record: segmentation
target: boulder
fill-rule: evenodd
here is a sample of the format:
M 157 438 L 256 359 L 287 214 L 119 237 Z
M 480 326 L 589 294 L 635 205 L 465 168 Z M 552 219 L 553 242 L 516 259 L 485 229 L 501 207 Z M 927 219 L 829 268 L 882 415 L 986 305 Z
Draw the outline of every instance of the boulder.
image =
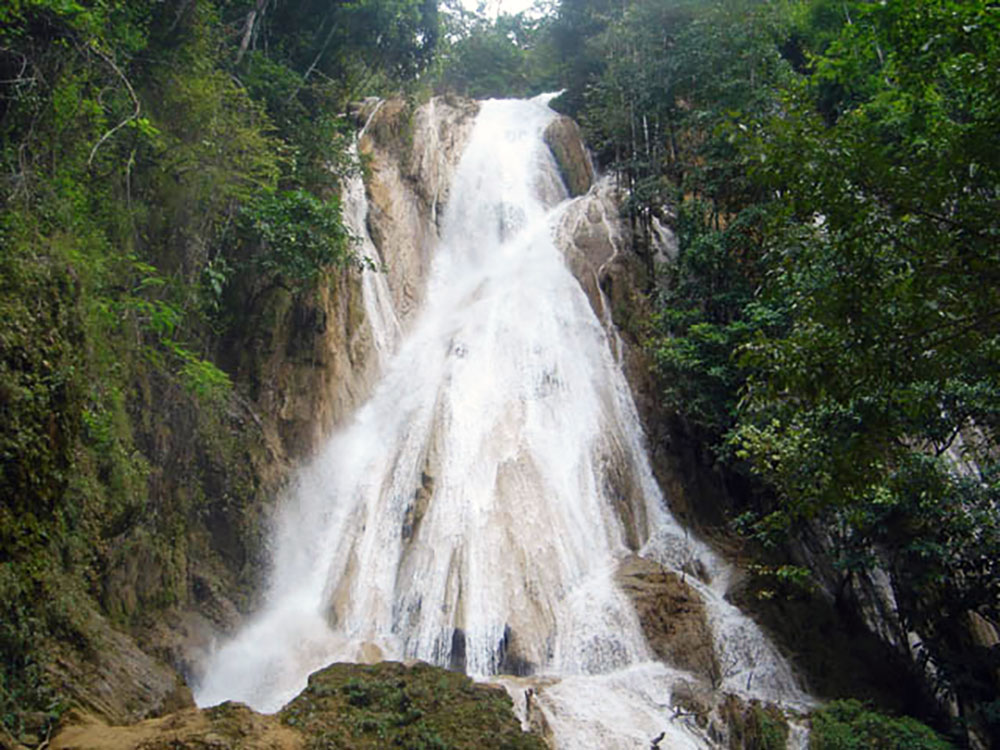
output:
M 567 189 L 572 197 L 585 194 L 591 187 L 594 177 L 593 166 L 584 145 L 579 127 L 573 120 L 565 116 L 559 116 L 545 130 L 544 139 L 554 156 Z
M 617 574 L 619 585 L 632 600 L 648 643 L 658 657 L 672 666 L 689 671 L 710 681 L 717 680 L 719 668 L 704 604 L 697 592 L 679 575 L 668 570 L 656 562 L 631 555 L 621 565 Z

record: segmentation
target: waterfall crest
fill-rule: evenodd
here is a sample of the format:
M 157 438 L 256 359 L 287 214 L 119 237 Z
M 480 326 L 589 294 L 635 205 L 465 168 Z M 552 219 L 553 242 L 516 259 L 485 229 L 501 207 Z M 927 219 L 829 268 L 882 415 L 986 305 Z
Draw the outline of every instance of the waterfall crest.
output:
M 272 573 L 265 605 L 240 633 L 213 653 L 195 697 L 201 706 L 237 699 L 263 711 L 275 711 L 305 686 L 307 674 L 331 662 L 416 659 L 463 670 L 480 680 L 501 674 L 515 698 L 528 686 L 559 748 L 646 747 L 651 737 L 666 729 L 671 748 L 712 746 L 698 726 L 672 721 L 671 690 L 690 675 L 654 661 L 633 606 L 615 580 L 620 563 L 635 552 L 677 571 L 690 569 L 693 558 L 708 575 L 690 582 L 704 600 L 721 666 L 719 682 L 725 689 L 771 700 L 804 701 L 787 666 L 753 624 L 724 600 L 729 570 L 706 546 L 690 538 L 669 514 L 650 470 L 634 405 L 607 332 L 558 247 L 558 217 L 567 195 L 541 133 L 554 116 L 542 96 L 532 101 L 485 101 L 452 182 L 422 309 L 404 336 L 376 279 L 365 281 L 366 304 L 382 357 L 383 374 L 370 399 L 299 474 L 276 523 Z M 349 202 L 363 231 L 363 191 Z

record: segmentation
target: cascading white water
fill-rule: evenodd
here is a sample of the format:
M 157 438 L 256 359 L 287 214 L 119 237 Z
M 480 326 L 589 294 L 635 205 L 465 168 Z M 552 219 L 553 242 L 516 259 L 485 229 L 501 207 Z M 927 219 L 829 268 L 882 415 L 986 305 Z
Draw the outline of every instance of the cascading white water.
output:
M 259 615 L 211 656 L 195 698 L 201 706 L 232 699 L 272 712 L 305 687 L 307 674 L 334 661 L 411 658 L 463 669 L 478 679 L 513 671 L 542 677 L 536 700 L 561 748 L 644 747 L 658 732 L 667 731 L 668 747 L 707 747 L 710 741 L 692 724 L 672 721 L 671 688 L 684 674 L 653 661 L 631 604 L 615 583 L 615 570 L 630 550 L 615 506 L 627 485 L 643 554 L 679 571 L 696 556 L 712 575 L 712 585 L 692 581 L 706 601 L 727 689 L 773 700 L 802 698 L 788 669 L 753 624 L 722 599 L 728 570 L 706 547 L 690 539 L 668 514 L 645 457 L 636 410 L 604 329 L 566 265 L 555 240 L 558 213 L 566 194 L 541 133 L 554 115 L 543 98 L 530 101 L 485 101 L 455 176 L 428 285 L 425 307 L 390 358 L 370 400 L 300 474 L 275 528 L 273 571 L 266 603 Z M 381 325 L 396 325 L 381 303 L 368 301 Z M 375 340 L 391 345 L 397 334 L 376 330 Z

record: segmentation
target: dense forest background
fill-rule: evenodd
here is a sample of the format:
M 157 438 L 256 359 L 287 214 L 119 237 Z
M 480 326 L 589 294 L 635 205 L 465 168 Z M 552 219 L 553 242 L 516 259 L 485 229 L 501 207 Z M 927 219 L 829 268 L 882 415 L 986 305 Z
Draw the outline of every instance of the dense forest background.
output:
M 1000 5 L 986 0 L 564 0 L 515 16 L 486 17 L 435 0 L 15 0 L 0 7 L 0 480 L 0 715 L 13 736 L 41 735 L 71 701 L 49 666 L 70 651 L 86 655 L 106 624 L 139 633 L 165 609 L 199 596 L 188 570 L 192 560 L 220 560 L 250 598 L 255 575 L 256 495 L 269 490 L 251 467 L 261 448 L 249 436 L 255 385 L 245 374 L 246 323 L 274 287 L 302 300 L 361 267 L 338 207 L 339 180 L 364 166 L 351 153 L 350 102 L 367 95 L 399 95 L 417 103 L 437 92 L 483 97 L 565 90 L 554 106 L 578 119 L 602 168 L 628 190 L 624 208 L 645 273 L 626 325 L 644 343 L 657 378 L 659 406 L 733 496 L 723 525 L 747 541 L 759 597 L 791 601 L 825 585 L 843 608 L 857 607 L 874 571 L 886 571 L 899 611 L 889 639 L 913 656 L 912 668 L 933 699 L 924 716 L 962 745 L 972 736 L 1000 747 L 1000 518 L 996 431 L 1000 423 Z M 157 560 L 158 579 L 125 598 L 114 584 L 136 556 Z M 657 251 L 664 227 L 677 234 L 670 258 Z M 846 721 L 873 722 L 856 705 L 841 704 Z M 815 539 L 823 560 L 803 554 L 804 537 Z

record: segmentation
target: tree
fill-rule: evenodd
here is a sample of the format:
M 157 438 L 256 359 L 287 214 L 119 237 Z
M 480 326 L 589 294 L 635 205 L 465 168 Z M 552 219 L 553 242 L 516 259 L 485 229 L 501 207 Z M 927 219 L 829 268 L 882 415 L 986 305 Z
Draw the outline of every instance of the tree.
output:
M 956 693 L 970 720 L 997 728 L 985 707 L 994 687 L 987 669 L 971 668 L 962 624 L 970 613 L 998 621 L 996 565 L 999 494 L 994 468 L 1000 386 L 1000 302 L 995 281 L 1000 271 L 1000 158 L 990 143 L 1000 124 L 1000 20 L 990 3 L 922 0 L 865 5 L 812 64 L 813 75 L 790 88 L 782 112 L 761 122 L 754 154 L 758 176 L 774 195 L 764 265 L 768 281 L 762 298 L 787 311 L 791 327 L 779 336 L 762 332 L 743 348 L 742 363 L 752 371 L 733 444 L 780 493 L 781 503 L 759 529 L 784 530 L 798 519 L 819 519 L 835 534 L 845 575 L 878 564 L 891 568 L 904 626 L 923 635 L 923 655 L 935 662 L 947 690 Z M 834 107 L 828 93 L 840 92 Z

